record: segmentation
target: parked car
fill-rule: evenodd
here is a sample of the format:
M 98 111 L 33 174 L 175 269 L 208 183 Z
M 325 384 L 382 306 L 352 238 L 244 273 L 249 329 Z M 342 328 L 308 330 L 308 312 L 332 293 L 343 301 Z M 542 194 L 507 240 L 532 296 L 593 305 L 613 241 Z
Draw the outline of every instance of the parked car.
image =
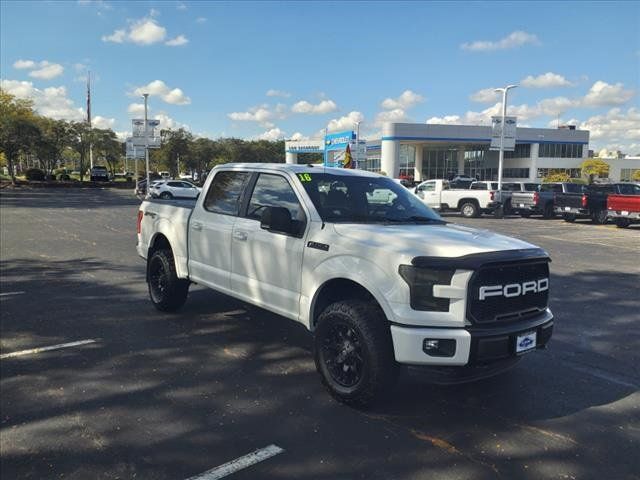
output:
M 151 184 L 150 191 L 151 196 L 155 198 L 167 199 L 178 198 L 197 198 L 200 193 L 201 189 L 191 183 L 181 180 L 161 180 Z
M 109 178 L 109 173 L 106 166 L 93 165 L 95 166 L 90 169 L 90 181 L 103 181 L 108 182 L 110 177 Z
M 541 184 L 538 191 L 530 192 L 513 192 L 511 198 L 511 207 L 514 212 L 519 214 L 523 217 L 528 217 L 532 215 L 542 215 L 546 220 L 555 217 L 554 200 L 556 194 L 563 193 L 583 193 L 584 185 L 566 182 L 557 182 L 555 183 L 547 183 Z
M 167 180 L 171 178 L 170 172 L 168 171 L 162 171 L 158 172 L 158 174 L 161 178 Z
M 477 180 L 476 178 L 470 177 L 463 175 L 455 175 L 449 182 L 450 188 L 457 189 L 468 189 L 471 184 Z
M 640 223 L 640 184 L 627 184 L 631 193 L 615 194 L 608 195 L 607 202 L 608 217 L 612 219 L 618 228 L 625 228 L 632 224 Z
M 192 281 L 301 323 L 313 336 L 313 352 L 317 370 L 328 391 L 341 402 L 362 407 L 391 392 L 401 364 L 456 381 L 474 380 L 504 371 L 529 353 L 544 348 L 552 335 L 554 319 L 549 307 L 549 255 L 542 249 L 518 239 L 445 222 L 407 190 L 386 177 L 365 171 L 284 164 L 228 164 L 214 168 L 205 183 L 205 193 L 196 202 L 162 202 L 150 199 L 141 203 L 137 218 L 137 252 L 146 262 L 146 278 L 151 303 L 161 312 L 176 311 L 185 304 Z M 524 379 L 546 372 L 522 370 Z M 249 321 L 238 328 L 256 328 Z
M 555 197 L 555 208 L 556 212 L 562 215 L 565 221 L 569 222 L 573 222 L 578 218 L 591 218 L 594 223 L 599 224 L 603 224 L 607 222 L 608 215 L 607 198 L 610 194 L 633 194 L 633 190 L 636 185 L 629 183 L 612 183 L 608 184 L 592 184 L 586 187 L 583 192 L 573 193 L 557 193 Z
M 453 210 L 460 211 L 464 217 L 477 217 L 484 213 L 493 213 L 500 205 L 494 198 L 496 192 L 487 190 L 452 189 L 449 182 L 445 180 L 428 180 L 418 185 L 413 192 L 427 205 L 432 208 L 440 211 Z

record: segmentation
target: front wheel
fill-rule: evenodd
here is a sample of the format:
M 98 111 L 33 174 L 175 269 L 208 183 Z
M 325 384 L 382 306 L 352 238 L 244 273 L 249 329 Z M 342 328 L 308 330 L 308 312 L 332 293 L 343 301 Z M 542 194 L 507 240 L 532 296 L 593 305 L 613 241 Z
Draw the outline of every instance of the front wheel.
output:
M 174 260 L 171 250 L 165 249 L 154 251 L 148 261 L 147 281 L 150 297 L 153 304 L 158 310 L 165 312 L 172 312 L 177 310 L 183 306 L 187 298 L 189 285 L 189 281 L 184 279 L 179 279 L 177 275 Z
M 173 198 L 172 194 L 168 192 L 164 192 L 159 195 L 159 198 L 167 200 Z
M 474 218 L 479 216 L 479 209 L 477 205 L 475 203 L 471 202 L 465 202 L 460 206 L 460 210 L 463 216 L 467 218 Z
M 617 218 L 616 217 L 615 222 L 616 227 L 621 228 L 628 228 L 631 223 L 632 222 L 628 219 L 622 218 Z
M 365 301 L 355 300 L 347 300 L 331 304 L 320 315 L 314 337 L 314 355 L 316 367 L 322 378 L 323 383 L 334 398 L 343 403 L 358 407 L 364 407 L 372 403 L 384 393 L 389 391 L 393 386 L 397 377 L 397 370 L 390 331 L 384 315 L 378 306 Z

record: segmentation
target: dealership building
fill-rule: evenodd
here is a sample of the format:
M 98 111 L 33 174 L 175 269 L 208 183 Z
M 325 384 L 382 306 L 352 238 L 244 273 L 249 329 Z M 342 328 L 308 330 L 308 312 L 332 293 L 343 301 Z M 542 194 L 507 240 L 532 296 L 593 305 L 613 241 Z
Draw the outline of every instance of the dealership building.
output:
M 419 181 L 430 179 L 446 179 L 458 174 L 463 174 L 482 180 L 496 180 L 498 175 L 498 152 L 490 149 L 492 128 L 488 126 L 394 123 L 386 123 L 382 131 L 382 138 L 365 142 L 367 147 L 357 151 L 351 146 L 358 168 L 371 171 L 381 171 L 394 178 L 407 178 Z M 516 128 L 516 150 L 505 152 L 503 176 L 505 181 L 539 181 L 546 176 L 550 170 L 567 172 L 571 177 L 580 177 L 580 165 L 588 155 L 589 132 L 568 127 L 555 129 L 533 128 Z M 298 153 L 323 153 L 328 141 L 286 141 L 286 163 L 297 163 Z

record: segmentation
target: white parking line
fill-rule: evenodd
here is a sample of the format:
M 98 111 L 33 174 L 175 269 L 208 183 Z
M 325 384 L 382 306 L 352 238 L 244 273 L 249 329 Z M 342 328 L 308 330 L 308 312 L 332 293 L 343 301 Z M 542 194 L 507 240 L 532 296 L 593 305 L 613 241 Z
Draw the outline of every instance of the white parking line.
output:
M 217 480 L 265 460 L 283 452 L 285 450 L 273 444 L 255 451 L 200 474 L 189 478 L 186 480 Z
M 24 294 L 27 292 L 23 291 L 15 291 L 17 292 L 12 292 L 0 293 L 0 297 L 11 296 Z
M 83 340 L 61 344 L 54 345 L 19 351 L 0 355 L 0 359 L 11 358 L 26 355 L 67 348 L 89 344 L 95 343 L 98 341 L 94 339 L 86 339 L 88 340 Z

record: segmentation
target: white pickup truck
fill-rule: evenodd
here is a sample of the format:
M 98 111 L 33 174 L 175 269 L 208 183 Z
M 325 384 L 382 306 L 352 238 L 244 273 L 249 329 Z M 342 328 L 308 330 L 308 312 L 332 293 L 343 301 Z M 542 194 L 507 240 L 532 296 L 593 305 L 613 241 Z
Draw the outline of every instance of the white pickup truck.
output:
M 414 193 L 427 205 L 431 208 L 441 211 L 452 210 L 456 210 L 461 212 L 463 216 L 470 218 L 479 216 L 483 213 L 492 213 L 501 205 L 495 198 L 495 190 L 488 188 L 491 185 L 486 182 L 475 182 L 471 184 L 472 188 L 476 183 L 487 187 L 483 189 L 451 189 L 448 181 L 436 179 L 423 182 L 415 188 Z
M 387 177 L 362 171 L 282 164 L 227 164 L 213 169 L 195 203 L 151 200 L 142 202 L 138 215 L 137 252 L 145 259 L 150 301 L 161 311 L 175 311 L 184 305 L 191 282 L 203 285 L 300 322 L 313 333 L 315 362 L 324 384 L 339 401 L 362 407 L 390 390 L 401 366 L 417 369 L 441 382 L 470 380 L 497 373 L 516 363 L 523 354 L 545 347 L 551 336 L 554 319 L 548 307 L 550 259 L 545 251 L 523 241 L 485 231 L 447 223 L 408 190 Z

